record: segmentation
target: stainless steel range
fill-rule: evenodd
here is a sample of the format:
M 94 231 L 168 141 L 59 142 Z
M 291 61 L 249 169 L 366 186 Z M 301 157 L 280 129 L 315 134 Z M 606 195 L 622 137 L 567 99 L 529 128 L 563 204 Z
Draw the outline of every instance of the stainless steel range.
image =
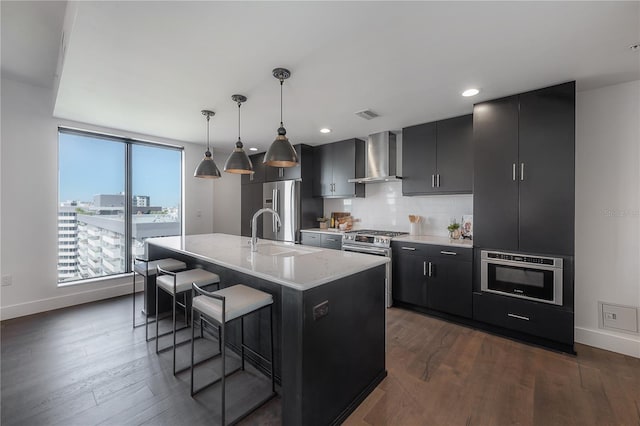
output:
M 408 234 L 405 232 L 381 231 L 375 230 L 356 230 L 344 234 L 342 241 L 342 247 L 343 251 L 348 251 L 388 257 L 391 258 L 392 251 L 390 246 L 392 238 L 398 236 Z M 389 307 L 392 305 L 392 267 L 390 261 L 386 267 L 386 306 Z

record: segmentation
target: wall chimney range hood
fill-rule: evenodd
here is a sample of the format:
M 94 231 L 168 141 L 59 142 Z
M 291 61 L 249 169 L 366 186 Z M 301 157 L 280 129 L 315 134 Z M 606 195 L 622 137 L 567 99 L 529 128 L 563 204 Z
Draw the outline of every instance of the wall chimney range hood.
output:
M 401 180 L 401 176 L 396 175 L 397 158 L 396 135 L 390 131 L 387 131 L 369 135 L 366 144 L 366 158 L 365 177 L 361 178 L 349 179 L 348 182 L 353 183 L 376 183 Z

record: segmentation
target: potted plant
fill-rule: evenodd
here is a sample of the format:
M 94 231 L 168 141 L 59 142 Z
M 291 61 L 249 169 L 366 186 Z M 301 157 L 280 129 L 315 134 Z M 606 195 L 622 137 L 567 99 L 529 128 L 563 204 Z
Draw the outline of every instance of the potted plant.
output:
M 447 228 L 449 232 L 449 238 L 454 239 L 459 239 L 460 237 L 460 224 L 454 221 L 454 222 L 450 224 Z
M 320 217 L 316 219 L 319 223 L 319 228 L 322 229 L 327 229 L 327 223 L 329 220 L 329 218 L 321 217 Z

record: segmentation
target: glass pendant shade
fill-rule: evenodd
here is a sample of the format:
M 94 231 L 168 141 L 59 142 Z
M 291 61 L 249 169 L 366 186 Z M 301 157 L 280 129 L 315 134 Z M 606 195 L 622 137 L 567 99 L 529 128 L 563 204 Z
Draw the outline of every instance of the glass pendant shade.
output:
M 224 169 L 225 172 L 239 174 L 249 174 L 254 173 L 253 166 L 251 161 L 246 153 L 243 148 L 242 142 L 238 141 L 234 150 L 228 158 L 225 164 Z
M 206 117 L 207 121 L 207 149 L 204 157 L 199 164 L 196 169 L 194 173 L 194 177 L 201 178 L 213 179 L 220 178 L 221 174 L 214 161 L 210 150 L 209 139 L 209 124 L 211 115 L 212 116 L 216 114 L 212 111 L 206 110 L 202 110 L 201 113 Z
M 298 165 L 298 155 L 286 136 L 286 131 L 283 125 L 282 115 L 282 88 L 284 80 L 290 77 L 291 74 L 289 70 L 282 68 L 277 68 L 272 71 L 273 76 L 280 81 L 280 99 L 280 113 L 280 126 L 278 129 L 278 135 L 267 151 L 263 160 L 264 164 L 274 167 L 294 167 Z

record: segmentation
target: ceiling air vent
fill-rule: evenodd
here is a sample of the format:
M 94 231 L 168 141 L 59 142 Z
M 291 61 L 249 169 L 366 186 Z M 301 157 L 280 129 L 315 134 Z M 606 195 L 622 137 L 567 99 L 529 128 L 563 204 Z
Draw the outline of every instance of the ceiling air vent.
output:
M 366 109 L 361 111 L 355 112 L 355 116 L 356 115 L 361 118 L 368 120 L 370 120 L 379 116 L 378 114 L 368 109 Z

